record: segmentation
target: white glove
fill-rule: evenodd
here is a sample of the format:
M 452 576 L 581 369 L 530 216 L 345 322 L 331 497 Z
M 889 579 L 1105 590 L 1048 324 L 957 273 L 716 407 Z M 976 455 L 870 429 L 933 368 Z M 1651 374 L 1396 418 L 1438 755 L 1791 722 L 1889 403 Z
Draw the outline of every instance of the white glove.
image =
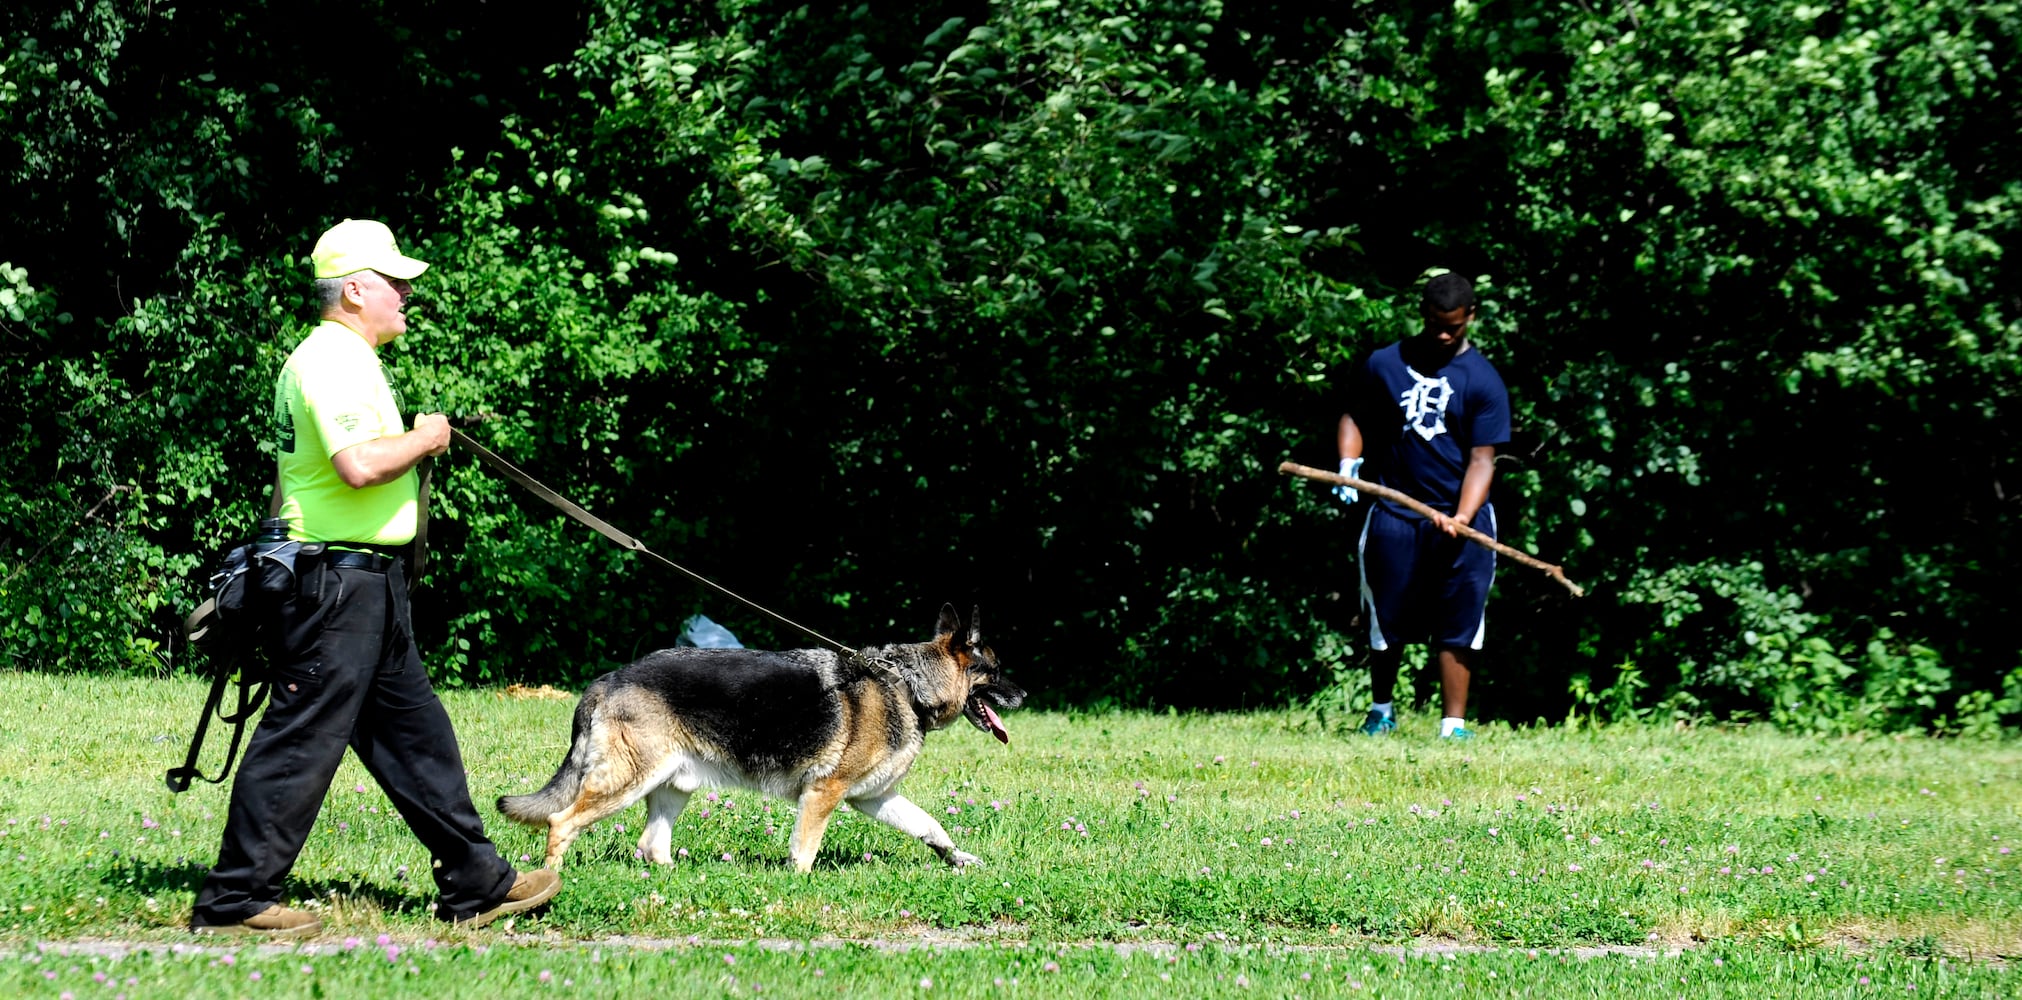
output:
M 1339 465 L 1339 473 L 1344 476 L 1352 478 L 1359 478 L 1360 469 L 1363 463 L 1363 457 L 1341 459 Z M 1353 504 L 1359 500 L 1359 491 L 1346 485 L 1338 485 L 1333 488 L 1332 492 L 1346 504 Z

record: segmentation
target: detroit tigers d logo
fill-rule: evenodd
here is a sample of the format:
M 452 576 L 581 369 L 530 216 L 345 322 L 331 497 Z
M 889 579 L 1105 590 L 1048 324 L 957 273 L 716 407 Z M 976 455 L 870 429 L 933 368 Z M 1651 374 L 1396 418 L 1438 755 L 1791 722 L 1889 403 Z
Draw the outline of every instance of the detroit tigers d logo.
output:
M 1443 376 L 1437 379 L 1429 379 L 1408 366 L 1407 371 L 1414 380 L 1414 384 L 1399 396 L 1399 403 L 1404 411 L 1406 423 L 1424 439 L 1428 441 L 1446 432 L 1444 416 L 1453 394 L 1453 389 L 1449 381 Z

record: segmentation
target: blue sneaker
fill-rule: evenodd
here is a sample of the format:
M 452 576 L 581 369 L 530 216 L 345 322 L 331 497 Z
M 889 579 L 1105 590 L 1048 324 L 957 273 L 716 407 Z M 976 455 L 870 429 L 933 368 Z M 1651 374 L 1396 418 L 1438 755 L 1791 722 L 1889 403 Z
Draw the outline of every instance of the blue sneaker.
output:
M 1396 729 L 1396 723 L 1393 717 L 1371 709 L 1359 729 L 1362 734 L 1368 736 L 1380 736 L 1389 734 Z
M 1467 741 L 1475 738 L 1475 733 L 1463 727 L 1456 729 L 1442 737 L 1441 739 L 1457 741 Z

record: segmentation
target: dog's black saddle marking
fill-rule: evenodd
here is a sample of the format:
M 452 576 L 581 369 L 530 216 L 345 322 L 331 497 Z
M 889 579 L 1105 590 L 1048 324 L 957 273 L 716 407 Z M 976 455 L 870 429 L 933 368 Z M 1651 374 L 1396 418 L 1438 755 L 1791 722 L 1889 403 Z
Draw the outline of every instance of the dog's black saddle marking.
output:
M 802 651 L 780 652 L 752 650 L 679 648 L 657 651 L 609 676 L 616 690 L 632 683 L 657 695 L 685 725 L 745 761 L 769 761 L 783 766 L 802 760 L 832 741 L 842 721 L 840 705 L 833 690 L 827 686 L 813 658 L 831 654 Z

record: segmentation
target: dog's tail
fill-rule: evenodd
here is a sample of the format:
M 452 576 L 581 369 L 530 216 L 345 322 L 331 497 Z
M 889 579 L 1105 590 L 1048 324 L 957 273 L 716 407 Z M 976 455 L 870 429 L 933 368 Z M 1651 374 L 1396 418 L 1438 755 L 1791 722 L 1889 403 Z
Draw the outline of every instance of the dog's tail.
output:
M 583 695 L 574 713 L 571 746 L 559 769 L 543 788 L 530 794 L 501 796 L 496 803 L 498 810 L 508 818 L 528 826 L 547 827 L 550 816 L 575 802 L 581 790 L 591 751 L 590 733 L 594 711 L 604 698 L 606 685 L 595 682 Z

